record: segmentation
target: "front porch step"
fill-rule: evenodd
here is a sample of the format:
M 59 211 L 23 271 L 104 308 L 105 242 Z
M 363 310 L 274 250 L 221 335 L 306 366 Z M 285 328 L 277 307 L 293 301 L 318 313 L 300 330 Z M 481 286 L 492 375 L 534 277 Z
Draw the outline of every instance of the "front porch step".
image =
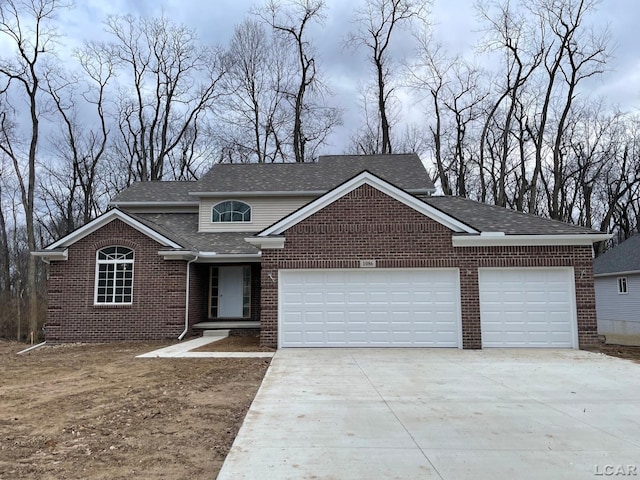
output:
M 230 330 L 221 330 L 215 329 L 217 330 L 205 330 L 202 332 L 202 336 L 205 337 L 220 337 L 224 338 L 229 336 L 229 334 Z
M 193 325 L 193 329 L 209 331 L 236 329 L 260 329 L 260 321 L 209 321 L 207 322 L 200 322 Z

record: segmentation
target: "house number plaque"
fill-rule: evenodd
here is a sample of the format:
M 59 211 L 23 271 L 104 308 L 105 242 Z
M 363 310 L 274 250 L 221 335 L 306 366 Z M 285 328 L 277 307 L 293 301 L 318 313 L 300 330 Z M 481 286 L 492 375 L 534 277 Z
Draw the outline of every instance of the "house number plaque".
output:
M 376 260 L 360 260 L 360 267 L 363 268 L 375 268 L 376 266 Z

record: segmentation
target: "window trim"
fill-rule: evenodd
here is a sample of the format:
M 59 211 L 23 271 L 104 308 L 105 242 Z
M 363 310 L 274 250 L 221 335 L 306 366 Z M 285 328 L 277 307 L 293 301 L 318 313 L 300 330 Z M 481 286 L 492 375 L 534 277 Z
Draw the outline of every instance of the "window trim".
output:
M 129 306 L 133 304 L 134 290 L 134 280 L 135 250 L 129 247 L 122 245 L 109 245 L 96 250 L 96 258 L 94 282 L 94 306 Z M 113 301 L 107 302 L 102 302 L 98 301 L 100 265 L 119 264 L 124 263 L 129 264 L 131 269 L 131 300 L 128 302 L 117 302 Z M 106 249 L 112 248 L 116 247 L 128 250 L 132 253 L 132 259 L 119 259 L 105 260 L 99 258 L 101 252 Z M 112 299 L 115 297 L 115 285 Z M 114 269 L 114 281 L 115 279 L 115 275 L 116 271 Z
M 253 209 L 252 205 L 247 202 L 242 200 L 232 199 L 227 199 L 216 203 L 211 208 L 210 219 L 211 223 L 215 225 L 223 224 L 248 224 L 253 223 Z M 248 210 L 249 216 L 249 220 L 235 221 L 214 221 L 213 217 L 214 211 L 218 206 L 228 202 L 237 202 L 245 205 L 250 209 Z
M 617 293 L 620 295 L 624 295 L 628 294 L 628 280 L 626 276 L 620 276 L 622 277 L 617 277 Z

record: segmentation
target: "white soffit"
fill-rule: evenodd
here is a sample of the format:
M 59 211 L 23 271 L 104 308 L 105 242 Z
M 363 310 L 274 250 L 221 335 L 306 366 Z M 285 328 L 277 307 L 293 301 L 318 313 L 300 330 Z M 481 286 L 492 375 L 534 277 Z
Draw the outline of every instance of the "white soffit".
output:
M 112 209 L 52 244 L 46 247 L 44 250 L 51 250 L 62 247 L 67 247 L 96 231 L 112 221 L 118 219 L 152 239 L 161 244 L 169 247 L 178 249 L 182 248 L 181 246 L 150 228 L 132 217 L 117 209 Z
M 330 191 L 293 213 L 287 216 L 261 232 L 256 236 L 263 237 L 271 235 L 278 235 L 324 208 L 340 198 L 363 185 L 367 184 L 439 223 L 456 232 L 474 234 L 478 232 L 469 226 L 425 203 L 401 189 L 370 173 L 365 171 Z

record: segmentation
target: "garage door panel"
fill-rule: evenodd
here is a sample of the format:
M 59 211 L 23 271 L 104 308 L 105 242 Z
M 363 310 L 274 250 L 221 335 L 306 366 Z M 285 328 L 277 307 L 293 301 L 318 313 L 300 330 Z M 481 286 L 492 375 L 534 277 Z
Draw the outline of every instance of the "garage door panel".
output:
M 280 316 L 281 346 L 438 346 L 459 347 L 459 299 L 458 274 L 456 270 L 439 270 L 415 269 L 387 270 L 378 269 L 374 270 L 340 270 L 280 271 Z M 302 293 L 304 299 L 311 298 L 313 303 L 300 302 L 300 297 L 291 295 L 291 290 Z M 311 338 L 304 332 L 312 326 L 316 330 Z M 300 335 L 292 336 L 287 333 L 291 330 L 298 330 Z M 320 339 L 319 331 L 324 328 L 324 339 Z
M 575 312 L 574 301 L 575 297 L 572 276 L 572 268 L 530 268 L 516 269 L 504 268 L 502 269 L 479 269 L 479 281 L 482 339 L 482 347 L 540 347 L 563 348 L 573 347 L 575 342 Z

